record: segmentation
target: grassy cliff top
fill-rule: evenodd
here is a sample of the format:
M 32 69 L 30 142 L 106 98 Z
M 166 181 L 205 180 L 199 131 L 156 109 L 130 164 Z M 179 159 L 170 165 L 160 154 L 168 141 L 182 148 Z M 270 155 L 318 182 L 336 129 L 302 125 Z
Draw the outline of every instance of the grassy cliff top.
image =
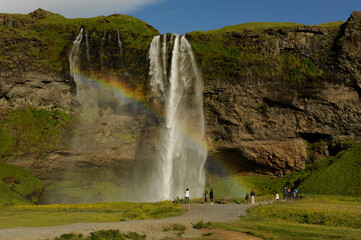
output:
M 286 22 L 252 22 L 248 23 L 245 23 L 236 25 L 226 26 L 222 28 L 208 31 L 196 31 L 189 34 L 198 33 L 219 34 L 230 32 L 255 31 L 254 32 L 270 29 L 296 28 L 304 25 L 305 24 Z M 312 26 L 326 28 L 332 28 L 339 27 L 344 23 L 346 22 L 342 21 L 334 21 L 336 22 L 331 22 L 315 25 L 309 25 Z
M 207 31 L 210 33 L 216 33 L 233 32 L 237 32 L 246 30 L 253 31 L 263 30 L 273 28 L 279 29 L 282 28 L 289 28 L 301 26 L 303 25 L 298 23 L 280 22 L 249 22 L 251 23 L 246 23 L 235 25 L 227 26 L 220 29 L 213 30 Z
M 28 25 L 31 24 L 35 27 L 43 27 L 47 26 L 52 25 L 60 27 L 72 28 L 77 31 L 81 27 L 85 27 L 91 29 L 96 29 L 99 31 L 111 30 L 120 31 L 128 31 L 144 35 L 152 35 L 160 33 L 155 29 L 146 23 L 134 17 L 127 15 L 115 14 L 108 16 L 101 16 L 89 18 L 73 18 L 75 19 L 66 18 L 58 14 L 52 13 L 48 11 L 42 9 L 38 9 L 28 14 L 14 14 L 0 13 L 0 18 L 6 19 L 12 21 L 17 22 L 17 27 L 22 28 L 28 28 Z
M 74 40 L 81 28 L 95 41 L 101 40 L 107 31 L 109 37 L 113 36 L 112 41 L 115 41 L 117 31 L 126 49 L 134 49 L 140 52 L 145 52 L 148 48 L 152 38 L 160 32 L 146 23 L 131 16 L 116 14 L 108 16 L 102 16 L 90 18 L 81 18 L 69 19 L 57 14 L 46 11 L 42 9 L 38 9 L 31 13 L 27 14 L 12 14 L 0 13 L 0 71 L 11 72 L 27 71 L 48 72 L 50 71 L 59 73 L 68 67 L 68 55 Z

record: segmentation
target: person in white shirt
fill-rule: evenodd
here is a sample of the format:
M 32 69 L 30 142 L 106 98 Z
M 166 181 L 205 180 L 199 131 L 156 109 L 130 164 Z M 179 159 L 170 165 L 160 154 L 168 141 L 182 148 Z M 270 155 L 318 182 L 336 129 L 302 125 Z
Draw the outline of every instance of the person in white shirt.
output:
M 185 199 L 184 203 L 186 203 L 187 199 L 190 204 L 190 193 L 188 187 L 185 192 Z
M 277 203 L 279 200 L 279 195 L 280 194 L 276 193 L 276 198 L 275 196 Z

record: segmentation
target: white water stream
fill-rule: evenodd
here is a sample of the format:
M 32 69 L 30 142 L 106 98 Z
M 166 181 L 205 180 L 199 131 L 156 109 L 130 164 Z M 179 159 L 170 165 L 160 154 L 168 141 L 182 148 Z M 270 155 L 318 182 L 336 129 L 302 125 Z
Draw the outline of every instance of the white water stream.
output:
M 149 182 L 150 186 L 159 195 L 157 200 L 173 199 L 177 197 L 183 197 L 185 189 L 189 188 L 193 197 L 201 197 L 204 189 L 205 179 L 204 166 L 207 152 L 204 143 L 204 122 L 202 98 L 202 80 L 200 72 L 198 68 L 190 45 L 185 36 L 173 35 L 169 43 L 165 35 L 154 37 L 149 51 L 150 63 L 150 82 L 154 96 L 164 102 L 164 125 L 162 129 L 162 139 L 157 145 L 158 154 L 159 158 L 158 163 L 159 179 Z M 171 62 L 169 75 L 167 67 L 167 44 L 172 44 Z

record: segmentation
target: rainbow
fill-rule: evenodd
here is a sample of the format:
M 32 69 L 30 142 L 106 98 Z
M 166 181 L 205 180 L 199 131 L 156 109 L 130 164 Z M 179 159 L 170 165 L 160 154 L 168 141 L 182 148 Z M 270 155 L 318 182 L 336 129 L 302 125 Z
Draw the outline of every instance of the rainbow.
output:
M 75 72 L 79 77 L 78 79 L 86 83 L 91 85 L 96 88 L 109 89 L 115 90 L 120 96 L 128 101 L 133 105 L 147 112 L 147 113 L 159 118 L 164 119 L 164 117 L 161 113 L 157 112 L 147 105 L 145 97 L 143 93 L 143 89 L 136 86 L 132 86 L 123 79 L 118 76 L 110 74 L 102 74 L 91 72 L 86 74 L 76 69 Z M 213 162 L 220 169 L 224 172 L 230 177 L 225 179 L 225 181 L 230 181 L 229 188 L 227 191 L 236 197 L 244 196 L 246 190 L 245 183 L 236 176 L 231 176 L 233 171 L 220 160 L 216 158 L 212 158 Z M 204 139 L 200 139 L 188 130 L 183 128 L 182 133 L 194 144 L 201 150 L 207 150 L 207 143 Z M 212 184 L 204 189 L 209 192 L 209 190 Z M 221 196 L 217 196 L 217 194 L 215 191 L 215 198 L 221 198 Z

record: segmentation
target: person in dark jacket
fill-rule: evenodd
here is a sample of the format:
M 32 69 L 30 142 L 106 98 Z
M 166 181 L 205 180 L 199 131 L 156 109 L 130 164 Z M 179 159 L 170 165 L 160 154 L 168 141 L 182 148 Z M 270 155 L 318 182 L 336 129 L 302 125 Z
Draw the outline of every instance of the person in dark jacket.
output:
M 287 189 L 288 188 L 284 187 L 283 196 L 284 194 L 284 201 L 286 199 L 287 193 Z
M 213 190 L 211 188 L 210 195 L 211 204 L 213 204 L 213 200 L 214 196 L 213 194 Z
M 251 194 L 251 204 L 255 204 L 255 193 L 252 189 L 250 196 Z

